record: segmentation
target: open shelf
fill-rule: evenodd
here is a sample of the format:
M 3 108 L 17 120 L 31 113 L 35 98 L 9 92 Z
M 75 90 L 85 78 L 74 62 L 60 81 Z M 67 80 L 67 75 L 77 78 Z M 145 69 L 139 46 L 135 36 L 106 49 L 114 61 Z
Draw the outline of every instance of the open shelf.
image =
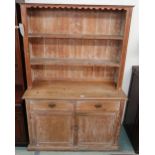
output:
M 55 39 L 53 38 L 62 39 L 102 39 L 117 40 L 123 40 L 123 36 L 119 35 L 100 35 L 84 34 L 60 34 L 62 33 L 57 34 L 53 34 L 39 33 L 29 33 L 28 37 L 31 38 L 51 38 Z
M 64 81 L 62 80 L 71 81 L 76 81 L 109 82 L 113 82 L 115 83 L 114 87 L 116 88 L 120 87 L 121 83 L 126 53 L 125 49 L 127 42 L 127 34 L 128 27 L 126 15 L 127 9 L 122 9 L 118 10 L 115 8 L 102 10 L 101 8 L 95 11 L 90 9 L 86 10 L 80 9 L 52 9 L 49 6 L 44 9 L 40 9 L 40 6 L 34 9 L 30 7 L 27 11 L 27 32 L 25 36 L 28 40 L 26 51 L 30 59 L 28 57 L 28 72 L 30 87 L 33 81 L 51 81 L 55 80 Z
M 103 60 L 87 59 L 79 59 L 63 58 L 31 58 L 31 65 L 68 65 L 83 66 L 101 66 L 116 67 L 120 67 L 120 64 L 116 61 Z
M 24 97 L 24 98 L 31 99 L 73 99 L 122 99 L 122 98 L 126 99 L 126 97 L 122 90 L 120 89 L 116 90 L 115 87 L 115 83 L 94 82 L 87 82 L 81 81 L 83 82 L 63 81 L 34 81 L 31 89 L 29 89 L 25 92 Z

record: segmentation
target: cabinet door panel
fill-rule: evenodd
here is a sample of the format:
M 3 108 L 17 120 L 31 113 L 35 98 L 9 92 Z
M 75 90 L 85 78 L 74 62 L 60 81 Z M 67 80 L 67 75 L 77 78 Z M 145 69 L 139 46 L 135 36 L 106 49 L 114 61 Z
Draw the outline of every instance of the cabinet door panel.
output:
M 39 144 L 44 145 L 61 146 L 65 146 L 72 145 L 73 143 L 73 133 L 72 129 L 73 123 L 73 118 L 72 114 L 68 113 L 69 114 L 44 113 L 36 113 L 31 117 L 33 118 L 32 125 L 34 129 L 34 131 L 33 135 L 35 135 L 36 142 L 39 146 Z
M 105 145 L 109 145 L 113 144 L 115 136 L 114 137 L 115 132 L 115 128 L 117 123 L 116 122 L 116 113 L 114 112 L 107 112 L 109 113 L 99 114 L 88 114 L 87 112 L 86 116 L 84 113 L 83 115 L 81 114 L 77 116 L 78 128 L 78 144 L 81 145 L 89 145 L 87 146 L 94 145 L 99 146 L 105 144 Z

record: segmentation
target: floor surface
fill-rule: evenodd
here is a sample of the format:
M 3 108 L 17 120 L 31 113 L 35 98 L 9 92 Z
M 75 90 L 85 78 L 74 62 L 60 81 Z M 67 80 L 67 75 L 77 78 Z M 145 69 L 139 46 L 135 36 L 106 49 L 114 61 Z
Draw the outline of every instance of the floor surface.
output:
M 89 152 L 91 151 L 79 152 L 70 152 L 51 151 L 46 152 L 46 151 L 37 152 L 31 151 L 27 151 L 26 147 L 16 147 L 16 155 L 131 155 L 135 154 L 131 144 L 124 129 L 124 128 L 121 129 L 120 144 L 120 150 L 113 152 L 102 152 L 104 151 L 96 152 L 93 151 Z

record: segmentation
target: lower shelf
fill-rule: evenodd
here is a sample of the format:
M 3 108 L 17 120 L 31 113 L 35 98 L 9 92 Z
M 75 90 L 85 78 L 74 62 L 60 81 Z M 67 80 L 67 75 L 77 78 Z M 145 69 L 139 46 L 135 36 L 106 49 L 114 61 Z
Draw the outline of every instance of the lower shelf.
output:
M 110 60 L 101 60 L 85 59 L 79 59 L 63 58 L 58 58 L 60 59 L 56 58 L 32 58 L 31 61 L 31 65 L 68 65 L 83 66 L 103 66 L 116 67 L 120 67 L 120 66 L 119 62 Z

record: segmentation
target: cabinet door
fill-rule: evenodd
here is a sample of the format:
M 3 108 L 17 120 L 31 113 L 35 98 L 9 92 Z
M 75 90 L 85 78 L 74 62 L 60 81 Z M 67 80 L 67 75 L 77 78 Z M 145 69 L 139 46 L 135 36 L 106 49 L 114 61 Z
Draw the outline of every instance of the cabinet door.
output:
M 32 134 L 34 138 L 34 141 L 35 145 L 48 146 L 69 146 L 73 144 L 73 133 L 72 128 L 73 124 L 73 118 L 72 114 L 62 114 L 46 112 L 44 113 L 39 113 L 37 112 L 32 114 Z
M 80 147 L 82 146 L 87 147 L 91 149 L 92 148 L 94 149 L 95 145 L 97 147 L 111 146 L 114 145 L 116 137 L 116 134 L 118 122 L 118 116 L 120 104 L 120 102 L 110 102 L 104 101 L 106 102 L 101 101 L 103 102 L 96 102 L 98 103 L 92 102 L 78 102 L 76 110 L 77 110 L 77 114 L 76 119 L 78 127 L 77 138 L 77 143 Z
M 85 113 L 77 115 L 78 131 L 78 145 L 89 146 L 93 145 L 94 146 L 111 145 L 114 143 L 115 137 L 115 128 L 117 123 L 116 122 L 116 113 L 112 112 L 114 113 L 106 112 L 108 113 L 98 114 L 92 113 L 83 114 Z

